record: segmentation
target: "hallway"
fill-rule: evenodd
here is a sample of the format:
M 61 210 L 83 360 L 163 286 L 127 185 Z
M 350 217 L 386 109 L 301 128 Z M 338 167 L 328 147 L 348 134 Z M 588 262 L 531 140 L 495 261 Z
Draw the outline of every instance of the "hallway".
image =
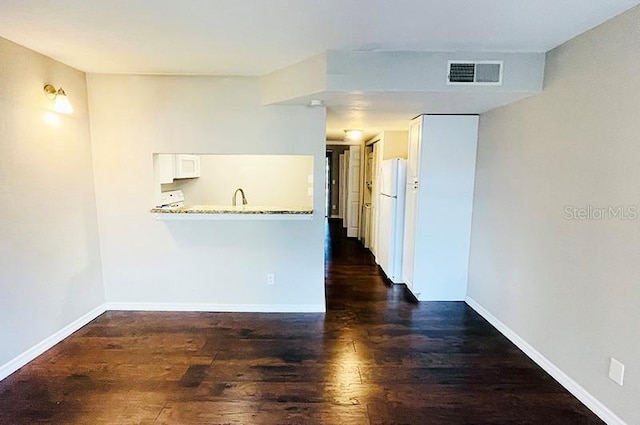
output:
M 599 420 L 464 303 L 413 303 L 406 299 L 401 286 L 386 286 L 370 254 L 356 240 L 347 239 L 339 222 L 331 220 L 327 228 L 326 272 L 327 314 L 307 314 L 107 312 L 69 338 L 0 383 L 0 424 L 9 424 L 257 424 L 558 424 L 602 424 Z
M 388 286 L 379 273 L 371 255 L 357 240 L 347 238 L 338 220 L 328 224 L 326 247 L 327 322 L 337 321 L 343 324 L 341 337 L 354 340 L 355 355 L 364 389 L 357 401 L 367 404 L 371 424 L 587 424 L 603 424 L 600 420 L 474 311 L 463 302 L 415 303 L 406 296 L 403 286 Z

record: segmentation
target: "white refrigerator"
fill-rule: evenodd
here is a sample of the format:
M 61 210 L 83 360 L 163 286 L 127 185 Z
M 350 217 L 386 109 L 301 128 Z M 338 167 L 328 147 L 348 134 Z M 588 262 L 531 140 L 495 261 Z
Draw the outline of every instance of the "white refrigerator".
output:
M 398 158 L 382 161 L 380 172 L 380 183 L 378 229 L 377 261 L 388 278 L 394 283 L 403 283 L 402 276 L 402 261 L 404 226 L 406 178 L 406 160 Z

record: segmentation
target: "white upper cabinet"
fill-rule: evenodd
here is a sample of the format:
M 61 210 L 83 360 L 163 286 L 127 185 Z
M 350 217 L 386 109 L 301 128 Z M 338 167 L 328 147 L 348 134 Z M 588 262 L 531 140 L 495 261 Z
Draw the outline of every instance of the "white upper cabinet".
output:
M 185 154 L 175 154 L 175 179 L 188 178 L 195 178 L 200 177 L 200 159 L 199 155 Z
M 154 162 L 155 174 L 158 184 L 168 184 L 172 183 L 175 177 L 175 159 L 173 154 L 155 154 L 154 157 Z
M 200 155 L 184 154 L 154 154 L 154 171 L 156 178 L 158 184 L 170 184 L 176 179 L 198 178 L 201 174 Z

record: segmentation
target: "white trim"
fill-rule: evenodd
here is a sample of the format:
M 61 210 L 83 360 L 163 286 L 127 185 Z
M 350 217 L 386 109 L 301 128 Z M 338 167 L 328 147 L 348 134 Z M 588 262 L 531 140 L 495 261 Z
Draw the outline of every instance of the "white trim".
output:
M 468 295 L 465 300 L 468 305 L 484 318 L 536 363 L 601 419 L 609 425 L 628 425 L 624 421 L 597 399 L 544 356 L 522 338 Z
M 105 304 L 102 304 L 43 340 L 0 367 L 0 381 L 4 379 L 54 346 L 105 312 Z
M 220 304 L 198 303 L 148 303 L 110 302 L 106 304 L 107 310 L 138 311 L 164 311 L 187 312 L 235 312 L 258 313 L 323 313 L 327 310 L 324 304 Z

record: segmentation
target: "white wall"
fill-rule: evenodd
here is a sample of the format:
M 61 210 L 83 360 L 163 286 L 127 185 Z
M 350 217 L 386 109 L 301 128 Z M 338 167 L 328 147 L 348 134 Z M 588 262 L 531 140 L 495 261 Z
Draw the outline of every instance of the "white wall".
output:
M 383 142 L 381 148 L 381 156 L 380 161 L 395 158 L 407 158 L 408 154 L 408 143 L 409 131 L 385 131 L 379 136 Z M 407 121 L 407 126 L 410 124 Z
M 265 75 L 261 78 L 262 103 L 266 105 L 284 101 L 304 95 L 308 95 L 322 91 L 326 88 L 327 65 L 327 53 L 324 52 L 303 60 L 302 61 Z
M 177 308 L 196 303 L 219 309 L 284 310 L 324 309 L 323 234 L 323 184 L 315 184 L 313 221 L 156 221 L 148 211 L 154 202 L 152 154 L 156 152 L 187 152 L 223 154 L 273 154 L 312 155 L 314 159 L 314 180 L 323 182 L 325 115 L 324 108 L 260 106 L 260 78 L 240 77 L 178 77 L 90 75 L 88 79 L 96 190 L 107 301 L 113 303 L 157 303 Z M 266 273 L 275 273 L 276 283 L 273 287 L 266 284 Z
M 173 185 L 184 191 L 186 205 L 232 205 L 232 196 L 237 188 L 242 188 L 249 205 L 260 206 L 295 207 L 313 208 L 313 196 L 308 194 L 308 188 L 313 185 L 313 157 L 309 155 L 200 155 L 201 177 L 193 179 L 175 180 Z M 237 201 L 241 205 L 241 197 L 238 192 Z M 309 184 L 309 175 L 312 179 Z
M 547 56 L 546 87 L 542 94 L 481 116 L 468 295 L 520 336 L 565 373 L 629 424 L 640 424 L 640 228 L 638 219 L 571 220 L 565 219 L 565 206 L 638 206 L 640 199 L 640 80 L 638 76 L 640 39 L 640 8 L 636 8 L 551 51 Z M 619 386 L 607 378 L 609 356 L 627 365 L 624 386 Z
M 0 378 L 3 373 L 2 366 L 100 305 L 104 302 L 93 180 L 85 78 L 83 73 L 0 38 L 0 160 Z M 44 96 L 43 87 L 47 83 L 64 87 L 75 109 L 74 115 L 56 115 L 51 112 L 51 102 Z M 49 123 L 58 118 L 59 124 Z

